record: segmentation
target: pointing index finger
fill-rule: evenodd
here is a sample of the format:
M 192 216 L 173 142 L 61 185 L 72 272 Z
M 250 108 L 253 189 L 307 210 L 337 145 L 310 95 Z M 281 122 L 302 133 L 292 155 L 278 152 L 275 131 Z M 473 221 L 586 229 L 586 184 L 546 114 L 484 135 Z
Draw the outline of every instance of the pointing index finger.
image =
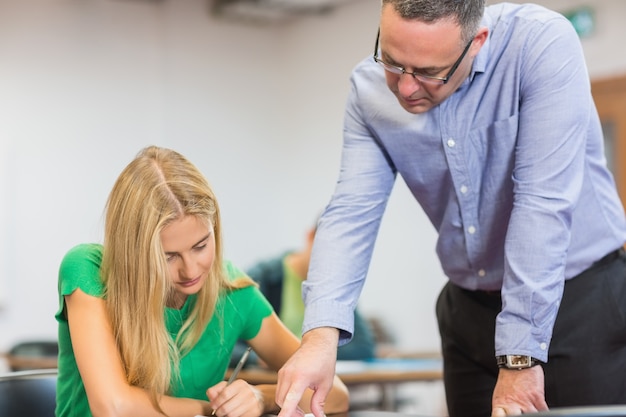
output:
M 299 385 L 298 383 L 294 383 L 289 385 L 285 394 L 283 394 L 284 390 L 279 386 L 277 389 L 276 402 L 281 408 L 278 417 L 299 417 L 304 416 L 304 412 L 299 408 L 299 403 L 307 387 L 306 385 Z

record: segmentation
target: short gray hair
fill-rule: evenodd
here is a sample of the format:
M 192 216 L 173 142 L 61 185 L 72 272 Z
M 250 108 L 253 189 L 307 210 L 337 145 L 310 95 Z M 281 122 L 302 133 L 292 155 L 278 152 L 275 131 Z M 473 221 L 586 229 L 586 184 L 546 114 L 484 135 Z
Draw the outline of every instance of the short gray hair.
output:
M 462 43 L 468 43 L 475 35 L 478 30 L 484 12 L 485 4 L 485 0 L 382 0 L 382 5 L 388 4 L 393 6 L 395 10 L 403 19 L 412 20 L 414 19 L 425 22 L 432 22 L 444 19 L 451 19 L 457 22 L 461 28 L 462 39 Z

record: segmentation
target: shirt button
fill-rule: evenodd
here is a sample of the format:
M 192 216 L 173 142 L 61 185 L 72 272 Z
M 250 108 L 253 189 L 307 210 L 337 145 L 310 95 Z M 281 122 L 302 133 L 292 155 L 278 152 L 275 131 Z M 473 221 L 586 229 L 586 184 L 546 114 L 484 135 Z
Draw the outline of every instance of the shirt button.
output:
M 476 228 L 473 226 L 469 226 L 468 229 L 468 233 L 470 234 L 474 234 L 476 232 Z
M 464 185 L 463 184 L 460 188 L 460 190 L 462 194 L 466 194 L 468 190 L 468 187 Z
M 484 269 L 480 269 L 478 272 L 478 274 L 480 277 L 484 277 L 486 275 L 486 271 Z
M 447 140 L 447 145 L 450 147 L 454 147 L 455 145 L 455 141 L 451 138 Z
M 540 349 L 542 350 L 546 350 L 547 348 L 547 344 L 545 343 L 541 343 L 540 345 Z

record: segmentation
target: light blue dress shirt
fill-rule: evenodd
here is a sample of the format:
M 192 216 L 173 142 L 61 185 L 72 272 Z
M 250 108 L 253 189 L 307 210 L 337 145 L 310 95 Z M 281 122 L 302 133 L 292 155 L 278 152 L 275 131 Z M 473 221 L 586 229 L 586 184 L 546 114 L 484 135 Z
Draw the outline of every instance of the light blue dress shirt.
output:
M 384 71 L 370 56 L 358 64 L 352 73 L 350 94 L 346 105 L 341 169 L 333 197 L 320 220 L 308 278 L 303 287 L 306 307 L 303 332 L 323 325 L 342 329 L 340 343 L 346 343 L 353 329 L 352 314 L 366 276 L 380 222 L 398 172 L 438 232 L 437 253 L 444 271 L 451 282 L 470 290 L 502 290 L 503 308 L 497 319 L 495 354 L 526 354 L 545 361 L 565 280 L 574 277 L 626 241 L 626 221 L 613 179 L 606 167 L 600 122 L 590 92 L 590 83 L 579 39 L 570 23 L 561 15 L 533 5 L 498 4 L 487 8 L 482 24 L 489 28 L 489 37 L 474 60 L 471 73 L 455 93 L 439 105 L 420 115 L 404 111 L 386 85 Z

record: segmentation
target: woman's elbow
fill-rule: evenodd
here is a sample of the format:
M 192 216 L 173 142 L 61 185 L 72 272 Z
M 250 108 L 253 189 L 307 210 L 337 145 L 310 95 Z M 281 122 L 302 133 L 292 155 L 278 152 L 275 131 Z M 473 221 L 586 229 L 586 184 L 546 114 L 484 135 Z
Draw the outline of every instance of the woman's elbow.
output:
M 131 396 L 121 394 L 123 395 L 114 395 L 96 398 L 89 398 L 89 405 L 93 417 L 120 417 L 135 416 L 137 411 L 137 401 L 132 400 Z
M 116 401 L 90 401 L 89 404 L 92 416 L 95 417 L 123 417 L 123 413 L 120 410 L 124 408 L 119 406 Z

